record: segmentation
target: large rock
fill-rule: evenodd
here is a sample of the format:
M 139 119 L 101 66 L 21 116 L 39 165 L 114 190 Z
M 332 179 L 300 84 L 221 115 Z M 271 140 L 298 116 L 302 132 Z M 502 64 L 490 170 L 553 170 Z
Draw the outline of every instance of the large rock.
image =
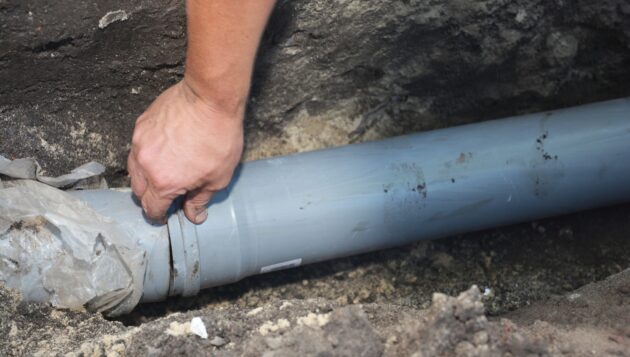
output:
M 279 2 L 268 27 L 258 59 L 247 122 L 247 159 L 391 136 L 513 114 L 541 110 L 630 95 L 630 4 L 625 0 L 557 0 L 553 1 L 531 0 L 412 0 L 388 1 L 366 0 L 300 0 Z M 23 0 L 0 0 L 0 154 L 7 156 L 35 156 L 55 173 L 94 159 L 106 163 L 111 173 L 123 172 L 134 120 L 158 93 L 182 77 L 185 46 L 185 12 L 182 1 L 156 0 L 152 1 L 108 0 L 98 2 Z

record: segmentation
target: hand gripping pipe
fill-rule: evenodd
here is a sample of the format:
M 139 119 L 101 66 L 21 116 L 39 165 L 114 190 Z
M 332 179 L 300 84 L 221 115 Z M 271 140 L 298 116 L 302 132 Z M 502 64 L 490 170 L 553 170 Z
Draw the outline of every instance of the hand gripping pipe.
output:
M 133 203 L 130 192 L 105 190 L 76 192 L 98 211 L 118 221 L 137 237 L 139 243 L 149 254 L 143 301 L 156 301 L 171 295 L 194 295 L 201 289 L 234 282 L 248 276 L 405 244 L 418 240 L 435 238 L 630 201 L 630 102 L 629 98 L 568 109 L 438 130 L 390 139 L 245 163 L 238 168 L 230 187 L 214 197 L 209 207 L 209 219 L 199 227 L 188 222 L 180 210 L 170 216 L 167 227 L 152 226 L 145 221 L 139 207 Z

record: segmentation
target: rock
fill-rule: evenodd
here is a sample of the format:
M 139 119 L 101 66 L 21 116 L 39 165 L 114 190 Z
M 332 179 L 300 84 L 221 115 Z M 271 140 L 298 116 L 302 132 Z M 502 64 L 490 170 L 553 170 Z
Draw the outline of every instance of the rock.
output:
M 321 314 L 309 313 L 307 316 L 298 317 L 297 322 L 298 325 L 302 325 L 311 327 L 315 328 L 316 327 L 321 327 L 327 324 L 330 318 L 330 314 Z
M 573 35 L 566 33 L 559 32 L 555 32 L 550 34 L 547 38 L 546 44 L 550 51 L 553 58 L 559 62 L 568 61 L 572 59 L 577 55 L 579 43 L 577 39 Z
M 345 307 L 334 310 L 330 314 L 322 315 L 311 314 L 298 319 L 298 323 L 290 330 L 285 332 L 281 335 L 272 335 L 252 340 L 245 346 L 244 356 L 257 356 L 261 355 L 270 356 L 307 355 L 362 356 L 381 356 L 384 348 L 383 343 L 367 319 L 365 312 L 357 307 Z
M 454 262 L 454 257 L 444 252 L 437 252 L 431 257 L 432 265 L 436 268 L 443 269 L 447 269 L 451 268 Z
M 626 0 L 585 1 L 497 0 L 471 1 L 449 0 L 380 1 L 280 0 L 270 21 L 259 52 L 247 120 L 247 149 L 244 157 L 250 159 L 386 137 L 416 131 L 630 95 L 630 17 Z M 95 2 L 3 0 L 0 9 L 0 154 L 10 157 L 37 157 L 53 175 L 92 160 L 106 163 L 110 175 L 124 176 L 125 160 L 135 119 L 159 92 L 182 78 L 185 47 L 185 10 L 182 2 L 113 0 Z
M 0 335 L 0 355 L 5 356 L 30 355 L 64 355 L 72 351 L 86 351 L 85 355 L 105 355 L 104 351 L 110 350 L 121 351 L 128 345 L 134 333 L 126 329 L 122 324 L 105 320 L 101 314 L 90 314 L 86 312 L 59 310 L 54 309 L 48 305 L 26 302 L 22 301 L 18 293 L 7 289 L 0 283 Z
M 283 331 L 287 329 L 291 326 L 290 322 L 287 319 L 281 318 L 276 321 L 277 322 L 269 321 L 262 324 L 258 329 L 259 335 L 265 336 L 271 333 L 279 331 Z
M 261 312 L 263 311 L 263 307 L 256 307 L 258 308 L 251 309 L 251 310 L 247 312 L 247 316 L 252 316 L 256 315 Z
M 450 297 L 446 295 L 437 293 L 433 297 L 433 301 L 425 316 L 421 318 L 414 316 L 403 321 L 398 329 L 399 336 L 396 344 L 388 344 L 387 355 L 393 356 L 402 355 L 431 356 L 441 355 L 472 356 L 506 355 L 508 353 L 515 355 L 522 355 L 518 351 L 526 350 L 540 356 L 550 355 L 545 347 L 534 340 L 523 336 L 524 331 L 514 325 L 508 325 L 507 320 L 502 326 L 488 321 L 484 314 L 484 308 L 481 299 L 482 295 L 478 287 L 474 286 L 456 297 Z
M 281 309 L 281 300 L 270 301 L 259 315 L 248 317 L 246 307 L 230 304 L 222 308 L 208 308 L 173 314 L 147 322 L 137 327 L 124 326 L 118 322 L 104 320 L 99 314 L 54 310 L 47 306 L 21 302 L 18 296 L 0 287 L 0 335 L 12 337 L 0 340 L 0 356 L 28 354 L 80 356 L 85 355 L 135 355 L 172 356 L 176 355 L 259 356 L 330 355 L 337 356 L 450 356 L 601 355 L 607 354 L 622 355 L 626 352 L 627 319 L 630 303 L 624 289 L 630 280 L 630 269 L 601 281 L 588 285 L 572 293 L 581 295 L 590 304 L 578 307 L 565 296 L 543 300 L 510 314 L 510 320 L 502 318 L 488 320 L 485 316 L 479 289 L 474 287 L 454 297 L 436 293 L 429 309 L 423 310 L 382 303 L 359 306 L 333 307 L 322 300 L 292 300 L 292 306 Z M 212 337 L 208 340 L 189 335 L 185 327 L 193 318 L 202 316 Z M 286 319 L 286 328 L 270 331 L 265 337 L 255 332 L 263 317 L 277 325 Z M 183 332 L 173 335 L 165 333 L 169 328 Z
M 123 10 L 115 10 L 117 11 L 113 11 L 109 12 L 102 17 L 99 21 L 99 29 L 103 29 L 111 24 L 115 22 L 125 21 L 129 18 L 127 13 Z M 132 88 L 132 93 L 134 92 L 134 88 Z
M 220 347 L 225 345 L 227 342 L 225 339 L 219 336 L 216 336 L 210 340 L 210 344 L 211 344 L 216 347 Z

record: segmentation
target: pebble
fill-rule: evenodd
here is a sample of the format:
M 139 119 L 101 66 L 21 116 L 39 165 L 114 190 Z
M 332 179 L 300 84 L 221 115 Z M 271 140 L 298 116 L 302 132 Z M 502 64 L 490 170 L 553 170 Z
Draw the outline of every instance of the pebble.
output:
M 262 307 L 258 307 L 251 310 L 246 313 L 247 316 L 253 316 L 263 311 L 263 309 Z
M 214 336 L 210 342 L 210 344 L 216 347 L 220 347 L 225 345 L 227 342 L 225 339 L 219 336 Z
M 475 346 L 479 346 L 487 344 L 489 337 L 487 332 L 482 330 L 475 333 L 473 337 L 473 342 Z

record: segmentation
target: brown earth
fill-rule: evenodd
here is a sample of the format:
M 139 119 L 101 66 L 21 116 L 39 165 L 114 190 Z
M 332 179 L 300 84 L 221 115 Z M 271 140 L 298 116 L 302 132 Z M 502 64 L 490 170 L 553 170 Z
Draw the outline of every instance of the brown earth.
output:
M 45 306 L 21 302 L 17 296 L 2 289 L 0 318 L 0 355 L 9 355 L 137 355 L 368 355 L 469 356 L 502 355 L 630 355 L 630 333 L 627 322 L 630 315 L 630 269 L 630 241 L 630 211 L 626 205 L 612 208 L 413 245 L 409 247 L 381 252 L 254 277 L 232 285 L 205 291 L 197 297 L 172 299 L 162 303 L 141 305 L 131 314 L 117 321 L 107 321 L 97 314 L 61 311 Z M 166 330 L 177 331 L 193 317 L 202 317 L 210 338 L 205 340 L 191 334 L 169 335 Z M 454 295 L 465 290 L 457 299 L 432 293 L 439 290 Z M 467 290 L 473 284 L 479 287 Z

